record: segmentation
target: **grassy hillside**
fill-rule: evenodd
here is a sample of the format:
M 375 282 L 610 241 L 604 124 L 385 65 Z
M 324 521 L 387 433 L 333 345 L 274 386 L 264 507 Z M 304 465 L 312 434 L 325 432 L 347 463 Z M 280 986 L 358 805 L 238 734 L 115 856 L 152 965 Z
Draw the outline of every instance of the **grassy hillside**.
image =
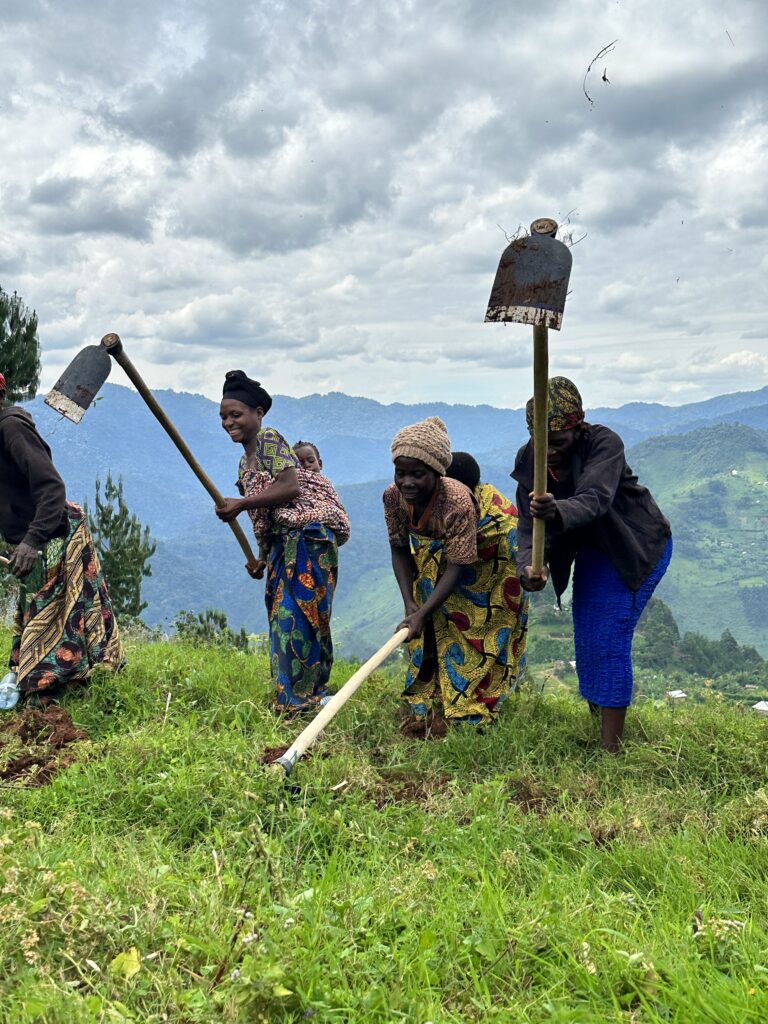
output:
M 719 640 L 708 639 L 699 633 L 688 632 L 682 635 L 671 611 L 659 598 L 653 598 L 640 618 L 633 642 L 634 692 L 636 701 L 663 701 L 670 689 L 682 689 L 691 701 L 728 700 L 751 705 L 768 697 L 768 663 L 753 647 L 738 644 L 728 632 Z M 529 619 L 527 666 L 532 682 L 547 693 L 573 694 L 578 690 L 572 619 L 569 608 L 558 610 L 547 591 L 532 601 Z
M 658 592 L 672 607 L 681 629 L 718 636 L 727 626 L 740 642 L 755 645 L 764 655 L 768 653 L 768 433 L 743 426 L 723 425 L 682 435 L 657 438 L 637 446 L 631 453 L 631 466 L 649 486 L 672 523 L 676 548 L 671 567 Z
M 645 706 L 630 715 L 627 752 L 619 760 L 594 748 L 592 723 L 584 706 L 569 698 L 523 693 L 510 701 L 498 726 L 483 733 L 458 729 L 441 742 L 407 743 L 398 731 L 397 676 L 379 675 L 345 708 L 289 787 L 258 763 L 265 748 L 290 742 L 300 724 L 278 722 L 269 711 L 266 663 L 257 656 L 160 644 L 132 649 L 129 668 L 117 680 L 97 679 L 88 693 L 70 696 L 67 706 L 90 739 L 69 748 L 71 761 L 45 786 L 3 784 L 0 1013 L 1 1024 L 205 1024 L 267 1022 L 500 1022 L 742 1024 L 768 1018 L 768 767 L 768 739 L 764 719 L 716 704 L 670 709 Z M 15 755 L 4 746 L 1 771 Z

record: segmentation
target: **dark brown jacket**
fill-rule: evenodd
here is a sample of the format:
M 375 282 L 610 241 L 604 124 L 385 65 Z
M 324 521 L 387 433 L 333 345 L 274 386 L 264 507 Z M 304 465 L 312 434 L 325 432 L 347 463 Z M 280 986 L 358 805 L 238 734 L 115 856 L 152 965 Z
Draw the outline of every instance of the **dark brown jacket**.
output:
M 31 415 L 19 407 L 0 408 L 0 532 L 6 541 L 17 544 L 23 541 L 39 549 L 54 537 L 66 533 L 65 486 L 53 464 L 49 447 L 36 431 Z
M 600 549 L 607 555 L 631 591 L 638 590 L 660 558 L 671 533 L 670 525 L 658 507 L 648 489 L 639 484 L 626 461 L 623 443 L 615 432 L 602 425 L 585 425 L 576 442 L 572 463 L 572 474 L 569 482 L 553 486 L 559 516 L 546 524 L 545 557 L 558 598 L 566 590 L 573 561 L 578 550 L 583 547 Z M 518 483 L 518 569 L 520 573 L 532 560 L 532 520 L 529 495 L 533 487 L 533 444 L 529 442 L 518 451 L 512 476 Z

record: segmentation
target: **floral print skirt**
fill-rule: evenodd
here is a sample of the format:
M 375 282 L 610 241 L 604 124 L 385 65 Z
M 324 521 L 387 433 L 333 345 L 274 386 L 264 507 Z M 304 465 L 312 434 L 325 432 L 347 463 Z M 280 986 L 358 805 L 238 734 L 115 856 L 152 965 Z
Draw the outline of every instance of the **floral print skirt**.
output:
M 333 650 L 330 625 L 333 598 L 338 574 L 338 551 L 335 536 L 329 528 L 314 522 L 304 528 L 270 535 L 267 583 L 265 594 L 269 624 L 271 671 L 276 687 L 275 703 L 279 711 L 301 711 L 316 707 L 326 693 L 333 662 Z
M 478 561 L 462 567 L 458 585 L 428 619 L 422 636 L 409 643 L 409 659 L 404 696 L 414 716 L 423 717 L 433 710 L 441 711 L 446 720 L 480 725 L 493 719 L 507 695 L 515 688 L 525 666 L 528 602 L 526 593 L 521 589 L 516 570 L 517 538 L 515 511 L 495 489 L 486 485 L 480 497 L 481 515 L 478 525 Z M 418 605 L 426 603 L 448 564 L 442 540 L 410 533 L 410 548 L 415 568 L 414 597 Z

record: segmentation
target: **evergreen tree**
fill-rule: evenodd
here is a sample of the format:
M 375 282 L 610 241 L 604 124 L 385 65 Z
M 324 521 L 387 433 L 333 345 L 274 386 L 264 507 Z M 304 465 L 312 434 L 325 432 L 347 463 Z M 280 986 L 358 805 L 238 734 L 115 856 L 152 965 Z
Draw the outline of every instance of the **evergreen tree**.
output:
M 226 614 L 218 609 L 209 608 L 203 613 L 195 613 L 191 611 L 180 611 L 172 623 L 179 639 L 201 646 L 209 647 L 215 645 L 243 650 L 248 650 L 248 636 L 243 626 L 237 634 L 229 625 Z
M 156 550 L 156 542 L 151 538 L 149 526 L 143 527 L 137 516 L 131 513 L 124 500 L 122 476 L 115 485 L 109 472 L 102 497 L 100 479 L 96 479 L 95 514 L 87 510 L 89 526 L 102 564 L 116 617 L 137 619 L 147 606 L 141 599 L 142 580 L 152 575 L 150 561 Z
M 655 669 L 666 669 L 674 666 L 678 660 L 680 639 L 679 629 L 670 608 L 659 598 L 651 598 L 640 618 L 635 639 L 634 653 L 635 663 L 640 667 Z
M 7 399 L 13 403 L 29 400 L 35 397 L 40 380 L 40 348 L 37 333 L 38 322 L 36 313 L 28 309 L 15 291 L 11 297 L 0 287 L 0 371 L 5 375 L 7 386 Z

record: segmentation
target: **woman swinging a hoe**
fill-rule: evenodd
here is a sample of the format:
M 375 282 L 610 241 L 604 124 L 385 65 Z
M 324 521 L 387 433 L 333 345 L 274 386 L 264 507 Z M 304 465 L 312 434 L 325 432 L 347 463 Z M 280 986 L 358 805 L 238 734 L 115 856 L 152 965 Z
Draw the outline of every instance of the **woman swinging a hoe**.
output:
M 533 446 L 531 441 L 519 450 L 512 477 L 518 481 L 519 539 L 519 564 L 522 587 L 531 592 L 544 589 L 550 574 L 558 600 L 567 587 L 572 565 L 574 569 L 572 602 L 576 661 L 580 690 L 594 713 L 601 712 L 601 743 L 610 752 L 618 752 L 633 685 L 631 650 L 634 631 L 641 613 L 668 567 L 672 552 L 671 528 L 648 490 L 640 484 L 626 462 L 621 437 L 605 426 L 585 423 L 581 397 L 574 383 L 561 376 L 548 381 L 548 431 L 547 462 L 549 491 L 540 497 L 533 498 Z M 546 522 L 545 561 L 549 568 L 535 576 L 532 569 L 532 518 Z M 533 433 L 533 399 L 525 408 L 529 432 Z
M 11 708 L 20 697 L 42 703 L 62 692 L 67 684 L 85 682 L 95 664 L 116 671 L 124 661 L 118 628 L 97 553 L 82 508 L 66 500 L 65 486 L 52 462 L 50 448 L 39 435 L 28 411 L 6 404 L 6 379 L 0 372 L 0 535 L 15 548 L 10 560 L 10 569 L 20 582 L 19 599 L 13 629 L 8 691 L 3 707 Z
M 241 444 L 245 450 L 239 465 L 238 485 L 242 498 L 230 498 L 215 512 L 222 521 L 229 522 L 245 511 L 249 512 L 267 567 L 266 601 L 269 624 L 271 671 L 276 686 L 275 709 L 281 712 L 300 712 L 315 709 L 329 699 L 327 689 L 333 662 L 330 620 L 338 570 L 338 546 L 348 540 L 350 528 L 348 517 L 330 481 L 319 473 L 303 470 L 291 446 L 277 430 L 262 426 L 262 420 L 273 404 L 270 394 L 256 381 L 249 379 L 242 370 L 227 372 L 220 407 L 221 423 L 233 442 Z

